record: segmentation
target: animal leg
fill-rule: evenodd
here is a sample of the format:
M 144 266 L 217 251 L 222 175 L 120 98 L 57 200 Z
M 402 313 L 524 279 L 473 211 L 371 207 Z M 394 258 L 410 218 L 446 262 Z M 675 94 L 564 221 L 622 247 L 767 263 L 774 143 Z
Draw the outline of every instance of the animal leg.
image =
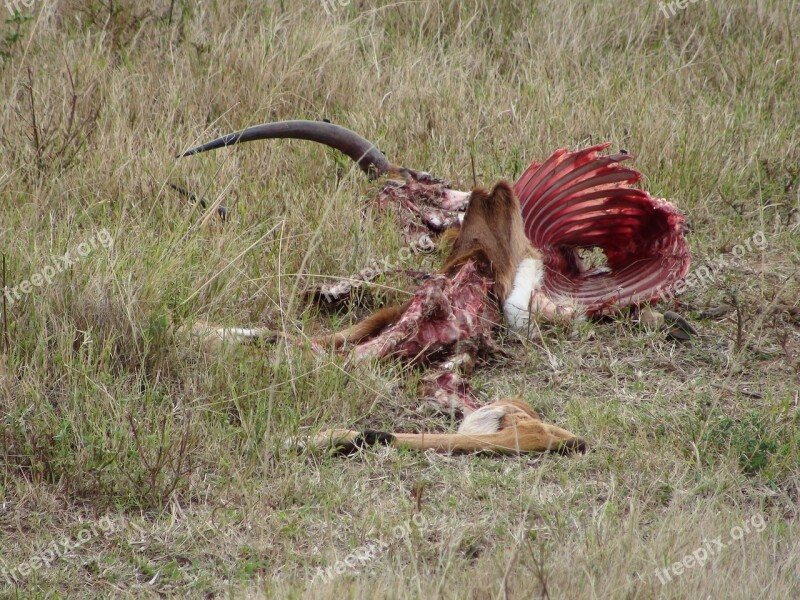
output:
M 333 334 L 315 337 L 314 341 L 324 347 L 332 347 L 338 349 L 347 344 L 358 344 L 379 334 L 399 320 L 408 305 L 384 307 L 363 320 L 348 328 Z
M 320 432 L 310 441 L 309 446 L 316 449 L 329 448 L 347 454 L 376 444 L 389 445 L 394 447 L 450 453 L 463 453 L 486 452 L 500 454 L 518 454 L 532 452 L 549 452 L 564 453 L 585 452 L 588 448 L 586 442 L 564 429 L 541 421 L 536 413 L 521 401 L 505 399 L 479 409 L 465 419 L 457 433 L 391 433 L 368 430 L 363 432 L 339 429 Z
M 262 342 L 273 343 L 283 335 L 265 327 L 244 328 L 240 327 L 224 327 L 202 322 L 196 322 L 188 328 L 181 328 L 179 332 L 199 341 L 204 351 L 211 354 L 218 353 L 225 348 L 229 347 Z

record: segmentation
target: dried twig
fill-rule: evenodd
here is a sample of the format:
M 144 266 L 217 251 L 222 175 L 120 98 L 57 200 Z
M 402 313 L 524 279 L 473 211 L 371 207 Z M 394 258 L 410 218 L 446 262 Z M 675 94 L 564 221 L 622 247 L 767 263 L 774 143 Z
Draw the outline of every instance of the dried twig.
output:
M 8 334 L 7 311 L 7 298 L 5 292 L 7 288 L 6 277 L 6 257 L 4 253 L 2 256 L 2 283 L 3 315 L 3 338 L 7 354 L 10 354 L 10 339 Z
M 473 189 L 478 186 L 477 185 L 476 171 L 475 164 L 474 153 L 471 152 L 470 156 L 471 160 L 471 166 L 473 185 Z
M 28 92 L 31 118 L 32 136 L 32 140 L 34 145 L 37 165 L 37 167 L 41 167 L 41 153 L 42 147 L 40 139 L 36 116 L 33 86 L 32 70 L 29 66 L 27 69 L 28 79 Z

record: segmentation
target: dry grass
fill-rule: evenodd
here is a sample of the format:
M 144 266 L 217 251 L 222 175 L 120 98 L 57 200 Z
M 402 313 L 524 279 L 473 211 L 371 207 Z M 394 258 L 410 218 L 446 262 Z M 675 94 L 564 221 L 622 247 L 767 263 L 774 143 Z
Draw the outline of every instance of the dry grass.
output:
M 2 597 L 299 597 L 788 598 L 800 596 L 797 559 L 800 447 L 798 285 L 800 250 L 799 6 L 789 0 L 692 3 L 667 19 L 653 2 L 401 2 L 379 6 L 360 1 L 326 10 L 317 2 L 220 3 L 40 0 L 3 26 L 0 73 L 5 98 L 0 119 L 0 242 L 9 287 L 18 285 L 106 229 L 114 240 L 8 307 L 0 327 L 0 568 L 15 569 L 17 587 L 0 580 Z M 293 332 L 335 327 L 354 314 L 323 315 L 302 301 L 302 292 L 323 276 L 346 275 L 401 249 L 401 236 L 388 218 L 363 221 L 356 207 L 377 190 L 334 153 L 303 142 L 264 143 L 178 161 L 172 156 L 194 143 L 250 124 L 284 118 L 331 119 L 376 140 L 391 159 L 450 179 L 458 188 L 470 188 L 472 155 L 480 184 L 517 176 L 530 160 L 561 147 L 608 140 L 636 155 L 650 192 L 672 199 L 689 216 L 695 265 L 725 254 L 760 230 L 769 243 L 725 267 L 713 284 L 690 289 L 676 308 L 692 319 L 703 335 L 690 346 L 676 345 L 628 320 L 546 329 L 536 343 L 505 343 L 517 360 L 482 368 L 474 382 L 487 399 L 518 393 L 550 419 L 594 442 L 596 451 L 583 457 L 459 458 L 381 450 L 348 460 L 286 454 L 280 440 L 308 426 L 452 427 L 419 411 L 406 372 L 392 364 L 354 369 L 339 357 L 319 359 L 293 348 L 235 351 L 215 359 L 174 337 L 174 325 L 205 318 L 228 324 L 261 323 Z M 663 586 L 655 573 L 760 515 L 767 525 Z M 78 539 L 82 528 L 107 515 L 115 527 L 25 576 L 18 569 L 54 541 Z M 227 225 L 188 205 L 165 186 L 172 180 L 235 209 Z M 374 539 L 387 543 L 373 558 L 326 581 L 314 576 Z M 397 278 L 363 298 L 373 305 L 408 292 L 411 283 Z M 725 301 L 739 310 L 719 321 L 700 318 L 699 311 Z M 414 258 L 410 268 L 434 265 L 436 256 Z

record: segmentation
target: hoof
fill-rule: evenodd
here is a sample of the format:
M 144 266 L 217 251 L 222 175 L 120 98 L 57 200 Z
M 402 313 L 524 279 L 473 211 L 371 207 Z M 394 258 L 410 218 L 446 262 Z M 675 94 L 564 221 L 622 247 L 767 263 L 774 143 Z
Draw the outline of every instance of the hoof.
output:
M 561 455 L 568 455 L 578 453 L 582 454 L 588 452 L 589 446 L 585 440 L 576 437 L 565 441 L 556 448 L 555 452 Z

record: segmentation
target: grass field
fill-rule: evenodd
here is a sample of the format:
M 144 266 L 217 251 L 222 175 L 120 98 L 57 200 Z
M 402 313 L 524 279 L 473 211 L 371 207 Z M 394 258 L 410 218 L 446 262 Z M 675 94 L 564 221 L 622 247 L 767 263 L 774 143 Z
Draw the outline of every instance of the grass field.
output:
M 215 2 L 106 0 L 21 0 L 1 6 L 0 243 L 8 289 L 0 323 L 0 597 L 551 598 L 795 598 L 800 596 L 800 67 L 800 5 L 790 0 L 659 2 L 328 1 Z M 329 427 L 453 431 L 453 421 L 424 410 L 415 396 L 415 374 L 393 363 L 353 367 L 344 356 L 322 356 L 288 345 L 210 355 L 175 333 L 178 327 L 201 319 L 228 325 L 261 324 L 292 333 L 329 331 L 414 288 L 403 276 L 380 279 L 350 311 L 328 314 L 304 301 L 304 292 L 329 276 L 345 276 L 401 251 L 404 241 L 391 216 L 362 219 L 360 207 L 379 190 L 338 154 L 308 142 L 263 142 L 178 160 L 175 153 L 224 133 L 268 120 L 329 118 L 374 140 L 391 160 L 444 177 L 460 190 L 472 187 L 472 160 L 479 185 L 517 177 L 529 162 L 557 149 L 607 141 L 634 154 L 648 191 L 671 200 L 688 216 L 694 267 L 716 265 L 715 276 L 660 307 L 683 313 L 701 333 L 690 345 L 676 344 L 626 318 L 543 329 L 535 342 L 503 341 L 512 359 L 482 366 L 472 380 L 483 399 L 518 395 L 555 423 L 588 439 L 595 451 L 583 456 L 457 457 L 378 449 L 347 459 L 286 452 L 283 439 Z M 167 182 L 177 183 L 233 209 L 227 224 L 174 194 Z M 434 269 L 440 254 L 410 257 L 408 269 Z M 719 319 L 702 316 L 724 303 L 733 309 Z

